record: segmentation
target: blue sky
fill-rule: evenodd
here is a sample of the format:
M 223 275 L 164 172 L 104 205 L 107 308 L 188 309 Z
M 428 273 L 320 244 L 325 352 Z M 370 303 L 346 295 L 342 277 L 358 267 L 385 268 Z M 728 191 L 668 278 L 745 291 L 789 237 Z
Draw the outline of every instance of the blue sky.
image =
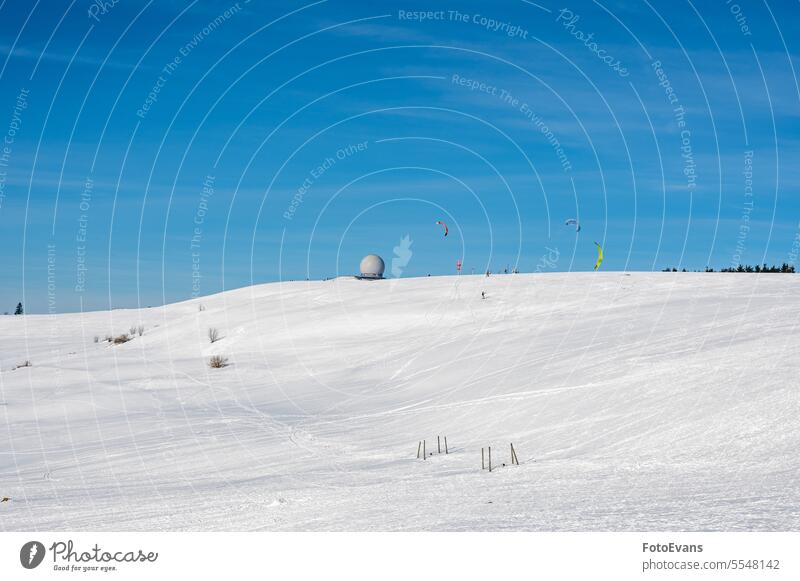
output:
M 466 272 L 515 268 L 532 272 L 557 251 L 544 270 L 592 270 L 595 239 L 605 247 L 604 270 L 651 270 L 790 261 L 796 253 L 800 219 L 798 151 L 797 3 L 793 2 L 411 2 L 227 2 L 118 0 L 114 2 L 0 2 L 0 249 L 5 267 L 0 281 L 1 313 L 23 299 L 30 313 L 156 305 L 260 282 L 353 274 L 364 253 L 381 253 L 390 268 L 394 249 L 407 234 L 413 242 L 402 275 L 453 274 L 460 258 Z M 579 235 L 563 221 L 574 216 L 583 224 Z M 445 240 L 435 221 L 447 221 L 451 233 Z

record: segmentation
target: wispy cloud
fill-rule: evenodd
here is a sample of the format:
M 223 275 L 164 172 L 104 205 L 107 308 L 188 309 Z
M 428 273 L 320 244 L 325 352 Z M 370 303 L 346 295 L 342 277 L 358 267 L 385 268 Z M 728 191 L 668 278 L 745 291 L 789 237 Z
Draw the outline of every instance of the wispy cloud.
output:
M 0 56 L 4 57 L 9 56 L 13 59 L 18 59 L 31 60 L 35 61 L 40 59 L 45 62 L 60 63 L 65 64 L 70 63 L 77 65 L 96 67 L 102 66 L 106 68 L 128 70 L 132 70 L 137 68 L 135 64 L 113 59 L 105 59 L 105 57 L 94 56 L 65 53 L 49 50 L 44 53 L 37 50 L 25 47 L 16 47 L 12 50 L 10 46 L 6 45 L 0 45 Z

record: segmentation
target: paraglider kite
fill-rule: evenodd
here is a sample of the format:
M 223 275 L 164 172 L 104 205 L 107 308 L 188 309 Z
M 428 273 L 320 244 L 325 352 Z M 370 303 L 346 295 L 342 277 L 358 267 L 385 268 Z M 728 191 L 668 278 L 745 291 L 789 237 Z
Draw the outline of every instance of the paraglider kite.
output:
M 449 230 L 446 224 L 442 221 L 436 221 L 436 224 L 438 224 L 444 227 L 444 236 L 446 237 L 448 234 Z
M 576 227 L 576 232 L 580 232 L 581 228 L 581 227 L 577 219 L 571 218 L 573 219 L 568 219 L 565 221 L 565 225 L 575 225 Z
M 594 242 L 597 247 L 598 253 L 598 257 L 595 265 L 594 268 L 595 271 L 599 268 L 603 261 L 603 250 L 601 246 L 596 242 Z

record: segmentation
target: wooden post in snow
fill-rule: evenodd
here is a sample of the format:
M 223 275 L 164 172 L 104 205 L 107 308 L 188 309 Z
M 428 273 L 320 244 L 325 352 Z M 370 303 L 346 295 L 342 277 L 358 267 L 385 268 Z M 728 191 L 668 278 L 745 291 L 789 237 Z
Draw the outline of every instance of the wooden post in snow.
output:
M 490 473 L 492 471 L 491 452 L 491 448 L 489 445 L 488 450 L 488 469 Z
M 418 443 L 417 458 L 417 460 L 420 456 L 420 454 L 422 443 L 420 440 Z
M 481 467 L 483 471 L 485 468 L 485 461 L 484 448 L 482 448 L 481 451 Z
M 445 453 L 448 454 L 449 454 L 448 446 L 447 442 L 447 438 L 445 435 L 444 439 L 445 447 Z
M 518 459 L 514 448 L 513 443 L 510 444 L 511 452 L 511 456 L 512 464 L 520 465 L 519 464 Z
M 426 461 L 427 458 L 426 447 L 426 442 L 427 441 L 423 440 L 423 457 Z
M 437 453 L 440 454 L 441 452 L 441 445 L 440 436 L 437 435 Z

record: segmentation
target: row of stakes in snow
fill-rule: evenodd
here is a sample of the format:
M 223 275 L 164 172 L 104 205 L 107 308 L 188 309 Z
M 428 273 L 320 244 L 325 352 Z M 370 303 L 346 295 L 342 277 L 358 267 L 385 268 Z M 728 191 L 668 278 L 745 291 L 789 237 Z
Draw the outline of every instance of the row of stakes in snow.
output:
M 510 443 L 511 465 L 519 465 L 519 463 L 515 449 L 512 442 Z M 481 469 L 483 470 L 487 468 L 485 449 L 481 447 Z M 493 468 L 492 463 L 492 457 L 491 446 L 488 446 L 488 471 L 491 472 Z M 504 462 L 502 465 L 505 466 Z
M 428 455 L 426 447 L 426 439 L 418 442 L 417 458 L 422 457 L 425 461 Z M 437 453 L 440 454 L 442 453 L 442 437 L 437 435 Z M 447 442 L 447 438 L 446 436 L 443 438 L 444 442 L 444 453 L 449 455 L 449 450 Z M 433 452 L 429 453 L 432 457 Z
M 491 445 L 488 448 L 488 465 L 487 462 L 486 448 L 481 448 L 481 469 L 484 470 L 488 467 L 488 471 L 493 472 Z M 417 457 L 426 460 L 428 455 L 433 456 L 433 452 L 427 453 L 426 439 L 418 442 Z M 513 443 L 510 443 L 510 461 L 511 465 L 519 465 L 518 458 Z M 442 454 L 442 437 L 437 435 L 437 454 Z M 449 455 L 449 450 L 446 435 L 443 439 L 444 443 L 444 453 Z M 503 462 L 502 466 L 507 465 Z

